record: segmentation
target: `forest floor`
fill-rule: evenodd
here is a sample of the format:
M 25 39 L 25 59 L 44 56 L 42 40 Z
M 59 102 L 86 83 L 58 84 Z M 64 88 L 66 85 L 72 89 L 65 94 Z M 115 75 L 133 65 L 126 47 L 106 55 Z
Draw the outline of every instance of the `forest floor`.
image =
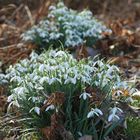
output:
M 97 2 L 92 2 L 89 0 L 85 1 L 83 0 L 79 1 L 69 0 L 65 0 L 65 3 L 70 7 L 74 9 L 81 10 L 85 8 L 89 8 L 93 13 L 97 19 L 101 20 L 104 23 L 110 28 L 112 29 L 112 34 L 101 40 L 96 43 L 95 47 L 99 52 L 103 58 L 107 58 L 107 60 L 110 60 L 112 64 L 115 64 L 119 66 L 121 70 L 125 80 L 130 82 L 135 83 L 137 89 L 140 90 L 140 2 L 135 0 L 115 0 L 111 1 L 109 0 L 100 0 Z M 48 8 L 52 2 L 48 0 L 40 2 L 36 0 L 28 2 L 29 1 L 24 1 L 24 4 L 22 1 L 18 3 L 11 0 L 12 1 L 6 2 L 8 3 L 0 1 L 0 58 L 1 62 L 0 67 L 0 71 L 4 72 L 7 67 L 11 64 L 15 63 L 19 60 L 27 57 L 35 46 L 30 44 L 24 44 L 20 37 L 21 34 L 32 26 L 40 21 L 43 17 L 47 15 Z M 5 90 L 3 87 L 0 87 L 0 110 L 4 110 L 6 101 Z

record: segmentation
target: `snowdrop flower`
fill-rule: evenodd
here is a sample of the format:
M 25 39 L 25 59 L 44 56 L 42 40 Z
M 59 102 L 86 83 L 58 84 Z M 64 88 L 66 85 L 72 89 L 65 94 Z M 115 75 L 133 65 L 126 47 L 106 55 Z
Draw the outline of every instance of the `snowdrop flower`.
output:
M 35 107 L 34 110 L 39 116 L 40 114 L 40 108 L 39 107 Z
M 15 100 L 11 102 L 8 106 L 8 111 L 10 107 L 12 105 L 19 107 L 20 107 L 20 106 L 17 100 Z
M 98 115 L 103 115 L 102 111 L 99 109 L 97 108 L 93 109 L 93 107 L 89 113 L 88 112 L 87 118 L 90 118 L 95 116 L 93 115 L 100 116 Z
M 105 78 L 102 80 L 101 86 L 104 87 L 106 86 L 109 81 L 109 79 Z
M 55 108 L 55 106 L 53 105 L 49 105 L 45 110 L 46 112 L 50 110 L 54 110 Z
M 47 33 L 42 31 L 42 32 L 39 33 L 40 37 L 44 38 L 47 37 Z
M 25 67 L 27 67 L 29 63 L 29 60 L 27 59 L 23 59 L 25 60 L 21 60 L 21 65 Z
M 27 91 L 28 90 L 23 87 L 18 87 L 14 89 L 14 92 L 19 95 L 23 95 L 26 91 L 27 93 Z
M 28 40 L 32 41 L 34 38 L 33 39 L 33 34 L 30 34 L 31 31 L 27 31 L 26 34 L 22 34 L 21 36 L 24 41 L 30 41 Z
M 92 77 L 81 76 L 81 81 L 85 83 L 90 84 L 91 78 Z
M 61 72 L 65 73 L 66 69 L 64 66 L 60 65 L 59 64 L 58 68 L 61 69 L 61 71 L 58 72 L 62 73 L 60 72 L 63 71 Z M 61 75 L 62 75 L 63 74 L 61 74 Z
M 49 78 L 47 77 L 42 77 L 39 81 L 39 82 L 41 85 L 45 83 L 44 82 L 50 81 L 49 80 Z
M 34 87 L 33 83 L 31 82 L 25 82 L 29 85 L 26 85 L 31 89 L 35 88 Z
M 120 88 L 127 89 L 128 88 L 128 84 L 125 82 L 119 81 L 115 83 L 115 88 Z
M 48 81 L 49 85 L 50 85 L 56 82 L 57 80 L 57 78 L 50 78 Z
M 38 56 L 38 54 L 33 51 L 30 55 L 31 60 L 35 60 Z
M 103 62 L 98 60 L 97 63 L 99 67 L 100 67 L 104 66 Z
M 2 79 L 0 82 L 0 84 L 7 84 L 9 82 L 5 79 Z
M 51 6 L 50 5 L 49 10 L 56 10 L 56 7 L 55 6 Z
M 57 65 L 57 63 L 55 59 L 49 59 L 48 62 L 52 65 Z
M 49 39 L 52 40 L 56 40 L 60 38 L 60 37 L 64 35 L 60 33 L 54 33 L 56 32 L 48 34 L 50 35 Z
M 14 95 L 13 94 L 9 96 L 8 95 L 7 102 L 11 102 L 14 98 Z
M 27 68 L 21 67 L 23 66 L 18 66 L 17 69 L 18 71 L 23 73 L 26 72 L 27 72 Z
M 45 88 L 40 85 L 35 84 L 37 85 L 33 86 L 35 87 L 35 89 L 39 90 L 43 90 Z
M 118 115 L 119 113 L 123 113 L 123 112 L 120 108 L 116 107 L 112 108 L 111 107 L 109 118 L 108 116 L 108 121 L 111 122 L 112 121 L 116 121 L 120 120 L 120 117 Z
M 14 81 L 19 83 L 19 85 L 22 81 L 21 77 L 19 76 L 15 76 L 11 78 L 10 82 L 13 82 Z
M 63 57 L 61 56 L 66 57 L 66 53 L 63 51 L 58 51 L 55 55 L 54 57 Z
M 101 79 L 102 78 L 102 74 L 104 73 L 100 72 L 102 73 L 97 73 L 98 78 Z
M 39 71 L 42 72 L 44 71 L 45 67 L 44 63 L 43 65 L 42 63 L 39 67 Z
M 0 73 L 0 84 L 4 84 L 9 82 L 6 80 L 6 75 Z
M 63 65 L 63 67 L 68 68 L 70 67 L 68 63 L 69 62 L 64 62 Z
M 128 103 L 133 103 L 134 101 L 132 97 L 128 97 L 128 99 L 127 97 L 125 101 Z
M 89 65 L 85 65 L 84 68 L 86 71 L 91 73 L 92 72 L 96 69 L 95 68 Z
M 112 65 L 113 69 L 117 71 L 118 73 L 120 71 L 118 67 L 113 65 L 113 67 Z
M 1 79 L 5 78 L 5 75 L 1 73 L 0 72 L 0 77 Z
M 114 95 L 119 97 L 119 96 L 123 95 L 123 92 L 121 90 L 117 90 L 114 94 Z
M 85 101 L 88 97 L 89 98 L 93 97 L 90 95 L 90 93 L 83 92 L 80 96 L 81 99 L 82 97 Z
M 33 79 L 31 80 L 36 81 L 37 81 L 41 78 L 37 75 L 34 75 Z
M 28 101 L 32 100 L 33 102 L 34 103 L 39 100 L 39 97 L 29 97 Z
M 96 86 L 99 86 L 100 84 L 100 82 L 98 81 L 96 81 L 94 82 Z
M 49 55 L 49 57 L 54 57 L 56 53 L 56 50 L 50 50 Z
M 71 84 L 76 84 L 76 80 L 77 82 L 76 77 L 73 78 L 69 77 L 65 80 L 64 84 L 73 83 Z
M 133 94 L 138 92 L 138 89 L 134 88 L 131 88 L 129 91 L 130 94 L 133 95 L 135 95 Z

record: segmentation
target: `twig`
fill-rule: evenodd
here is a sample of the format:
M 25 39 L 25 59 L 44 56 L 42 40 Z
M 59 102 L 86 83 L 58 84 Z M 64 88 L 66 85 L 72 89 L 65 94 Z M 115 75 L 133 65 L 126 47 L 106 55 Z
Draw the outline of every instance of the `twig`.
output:
M 33 17 L 30 10 L 29 9 L 29 8 L 26 4 L 24 7 L 26 11 L 30 21 L 31 25 L 34 25 L 34 22 Z
M 1 47 L 0 50 L 6 50 L 10 48 L 14 48 L 17 47 L 18 48 L 20 46 L 24 46 L 23 43 L 18 43 L 20 44 L 14 44 L 7 46 Z
M 22 3 L 13 13 L 11 17 L 12 19 L 18 11 L 22 9 L 24 5 Z

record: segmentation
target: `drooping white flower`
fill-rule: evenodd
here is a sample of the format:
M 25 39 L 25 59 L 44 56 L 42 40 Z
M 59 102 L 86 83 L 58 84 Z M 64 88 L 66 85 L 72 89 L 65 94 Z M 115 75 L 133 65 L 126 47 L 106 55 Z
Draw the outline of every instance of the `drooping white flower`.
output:
M 50 85 L 57 81 L 57 78 L 49 78 L 48 83 Z
M 117 90 L 114 94 L 114 95 L 119 97 L 119 96 L 123 95 L 123 91 L 119 90 Z
M 5 75 L 1 73 L 0 72 L 0 77 L 1 79 L 5 78 Z
M 16 70 L 23 73 L 28 71 L 28 69 L 20 65 L 20 66 L 17 67 Z
M 129 91 L 129 92 L 133 97 L 137 92 L 138 94 L 139 90 L 135 88 L 131 88 Z
M 108 121 L 111 122 L 112 121 L 116 121 L 120 120 L 120 117 L 118 115 L 119 113 L 123 113 L 123 112 L 120 108 L 116 107 L 112 107 L 114 108 L 111 108 L 109 118 L 108 116 Z
M 26 84 L 27 83 L 29 88 L 32 89 L 34 88 L 34 86 L 32 82 L 27 82 L 26 80 Z
M 91 93 L 83 92 L 80 96 L 81 99 L 82 97 L 85 101 L 87 98 L 93 97 L 89 94 Z
M 45 109 L 46 113 L 48 110 L 54 110 L 55 108 L 55 106 L 54 105 L 50 105 Z
M 40 76 L 39 75 L 35 75 L 34 73 L 32 80 L 34 81 L 38 81 L 40 78 Z
M 95 116 L 96 114 L 96 116 L 103 115 L 102 111 L 99 109 L 97 108 L 93 109 L 95 108 L 91 108 L 91 111 L 88 113 L 87 118 L 90 118 Z
M 128 99 L 127 97 L 125 101 L 128 103 L 133 103 L 134 101 L 132 97 L 128 97 Z
M 69 77 L 65 80 L 64 84 L 70 84 L 68 83 L 76 84 L 76 77 L 73 78 Z
M 55 55 L 54 57 L 61 57 L 64 56 L 62 57 L 66 56 L 66 53 L 64 51 L 58 51 Z
M 11 107 L 11 106 L 15 106 L 19 108 L 20 106 L 20 105 L 17 100 L 12 100 L 9 104 L 7 110 L 9 111 Z
M 33 103 L 36 103 L 34 102 L 39 101 L 39 97 L 30 97 L 28 100 L 30 101 L 31 99 Z
M 10 81 L 11 82 L 15 81 L 16 82 L 21 83 L 22 81 L 21 77 L 19 76 L 15 76 L 11 78 Z
M 39 85 L 38 86 L 37 84 L 33 87 L 38 90 L 43 90 L 45 88 L 43 86 Z
M 40 108 L 38 107 L 34 107 L 34 111 L 39 115 L 40 115 Z
M 42 63 L 39 67 L 39 71 L 42 72 L 44 71 L 45 67 L 44 63 L 43 65 Z
M 42 77 L 39 81 L 39 82 L 41 85 L 45 83 L 43 82 L 48 82 L 49 80 L 49 78 L 47 77 Z
M 99 67 L 100 67 L 104 66 L 103 62 L 99 60 L 98 59 L 97 63 Z
M 25 92 L 25 88 L 23 87 L 18 87 L 14 89 L 14 92 L 19 95 L 23 95 Z
M 13 100 L 14 96 L 13 94 L 9 96 L 8 95 L 7 102 L 11 102 Z
M 6 75 L 1 73 L 0 74 L 0 84 L 4 84 L 9 82 L 6 80 Z
M 55 10 L 57 8 L 55 6 L 51 6 L 50 5 L 49 10 Z
M 38 56 L 38 54 L 33 51 L 30 55 L 31 59 L 31 60 L 35 60 Z
M 108 84 L 109 80 L 110 79 L 104 78 L 102 81 L 101 86 L 104 87 Z

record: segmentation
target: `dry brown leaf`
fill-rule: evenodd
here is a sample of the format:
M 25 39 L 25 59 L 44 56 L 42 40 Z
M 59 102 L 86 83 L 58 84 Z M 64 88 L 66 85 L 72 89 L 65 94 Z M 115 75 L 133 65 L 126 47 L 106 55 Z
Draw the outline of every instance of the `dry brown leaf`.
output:
M 49 140 L 54 140 L 55 138 L 54 132 L 53 129 L 54 128 L 48 127 L 44 128 L 42 128 L 41 131 L 46 139 Z
M 64 98 L 64 93 L 60 92 L 54 92 L 56 93 L 52 93 L 50 97 L 48 98 L 46 103 L 41 107 L 41 110 L 44 111 L 49 105 L 60 106 L 64 103 L 65 97 Z
M 1 108 L 4 107 L 6 102 L 7 102 L 7 98 L 4 96 L 0 96 L 0 106 Z
M 129 61 L 131 57 L 125 56 L 121 56 L 117 57 L 112 57 L 107 61 L 111 64 L 117 64 L 121 66 L 125 66 L 125 67 L 129 65 Z
M 48 139 L 49 140 L 58 140 L 62 139 L 64 132 L 65 129 L 62 124 L 61 124 L 63 119 L 59 112 L 55 113 L 51 116 L 51 125 L 47 127 L 41 129 L 42 134 L 43 132 L 44 137 Z
M 129 91 L 124 89 L 116 89 L 118 90 L 113 90 L 112 93 L 112 97 L 113 99 L 117 99 L 121 97 L 130 97 Z M 118 97 L 117 92 L 118 91 L 120 91 L 120 95 Z
M 43 0 L 42 2 L 41 0 L 41 5 L 38 11 L 36 12 L 35 16 L 34 20 L 35 18 L 35 22 L 38 22 L 42 17 L 47 15 L 49 6 L 54 2 L 50 0 Z
M 76 48 L 76 55 L 77 59 L 87 58 L 88 56 L 88 52 L 86 47 L 84 46 L 80 46 Z
M 89 86 L 90 87 L 88 87 L 85 89 L 87 93 L 90 93 L 92 97 L 90 99 L 90 104 L 94 104 L 98 105 L 104 100 L 105 96 L 105 94 L 101 94 L 103 93 L 98 89 L 95 89 Z

